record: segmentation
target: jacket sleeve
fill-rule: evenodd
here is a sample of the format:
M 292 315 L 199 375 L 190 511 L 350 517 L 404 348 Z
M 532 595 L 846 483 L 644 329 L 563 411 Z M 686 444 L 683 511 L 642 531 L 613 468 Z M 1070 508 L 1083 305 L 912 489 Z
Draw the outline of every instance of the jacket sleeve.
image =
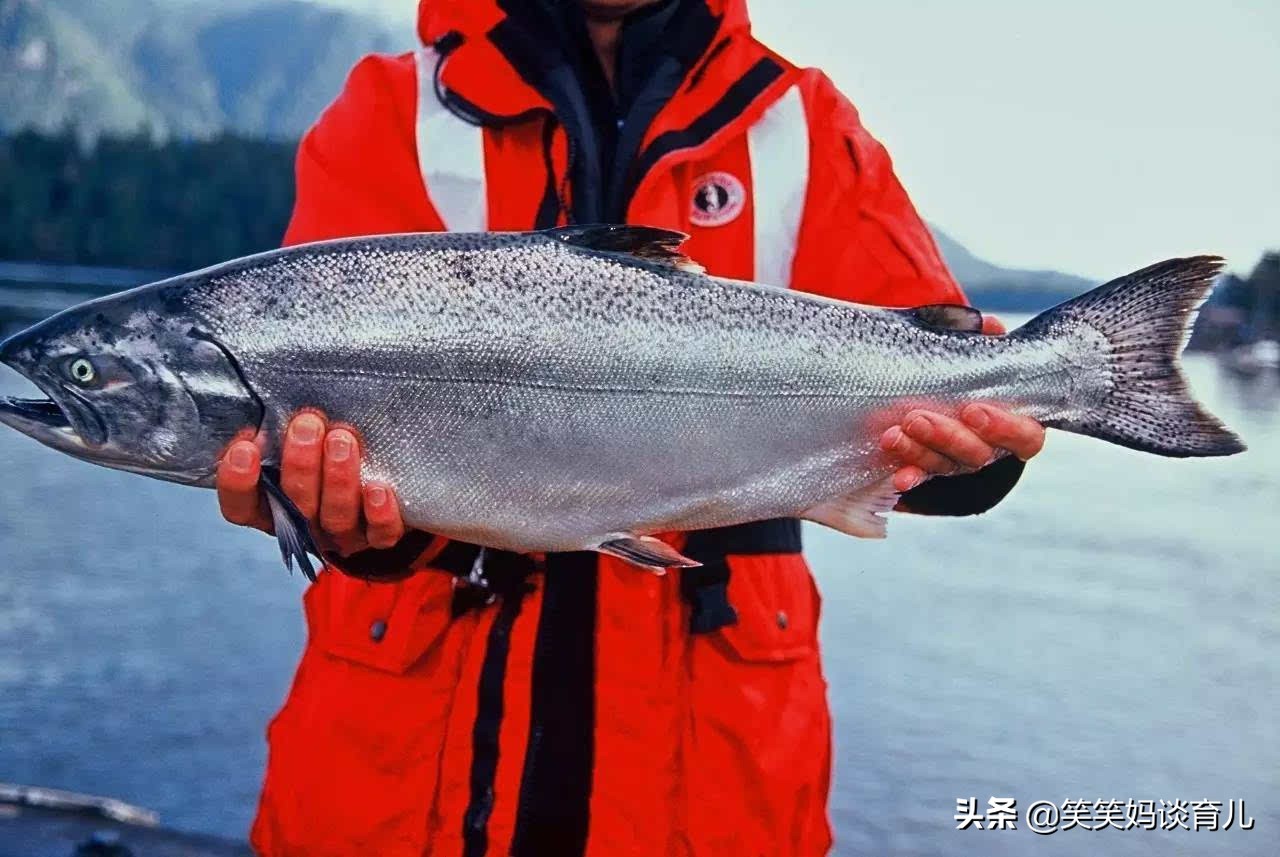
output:
M 793 287 L 835 298 L 878 306 L 903 307 L 937 303 L 967 303 L 965 296 L 948 269 L 933 238 L 895 174 L 887 150 L 862 127 L 856 109 L 824 74 L 808 69 L 800 80 L 810 134 L 810 176 L 792 276 Z M 1008 494 L 1022 473 L 1024 463 L 1010 456 L 972 474 L 935 478 L 902 496 L 901 510 L 922 514 L 967 515 L 988 511 Z
M 418 167 L 415 136 L 416 74 L 412 54 L 395 57 L 375 55 L 364 58 L 353 69 L 342 92 L 301 139 L 296 160 L 296 200 L 283 242 L 286 246 L 325 239 L 395 232 L 443 230 L 443 224 L 426 197 Z M 393 578 L 399 576 L 428 549 L 435 553 L 443 540 L 421 532 L 410 532 L 396 547 L 386 550 L 366 550 L 348 557 L 326 556 L 326 561 L 364 578 Z

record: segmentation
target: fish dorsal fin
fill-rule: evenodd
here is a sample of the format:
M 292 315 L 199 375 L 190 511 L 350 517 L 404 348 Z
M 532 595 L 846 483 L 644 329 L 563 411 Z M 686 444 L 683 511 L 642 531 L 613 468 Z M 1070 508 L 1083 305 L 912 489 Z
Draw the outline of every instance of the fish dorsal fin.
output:
M 653 263 L 669 265 L 688 272 L 701 273 L 706 269 L 679 251 L 679 247 L 688 237 L 687 233 L 648 226 L 593 224 L 569 226 L 546 230 L 547 234 L 571 245 L 597 251 L 631 256 Z
M 982 332 L 983 318 L 981 312 L 971 307 L 957 304 L 934 304 L 920 306 L 898 311 L 916 323 L 926 327 L 944 330 L 978 333 Z

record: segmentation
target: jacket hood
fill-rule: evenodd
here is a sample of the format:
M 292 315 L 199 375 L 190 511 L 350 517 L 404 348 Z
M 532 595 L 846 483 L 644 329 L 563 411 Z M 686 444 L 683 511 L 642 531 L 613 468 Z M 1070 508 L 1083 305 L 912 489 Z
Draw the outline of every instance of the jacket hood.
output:
M 418 12 L 418 35 L 424 45 L 432 45 L 448 32 L 456 32 L 473 41 L 484 36 L 507 16 L 502 0 L 420 0 Z M 703 0 L 710 13 L 720 21 L 720 35 L 738 29 L 750 29 L 746 0 Z
M 491 119 L 523 116 L 532 110 L 549 109 L 550 105 L 525 74 L 518 70 L 499 44 L 523 41 L 503 38 L 526 23 L 513 17 L 510 10 L 526 10 L 533 0 L 419 0 L 418 36 L 424 45 L 433 47 L 448 58 L 438 71 L 438 83 Z M 701 6 L 696 17 L 715 27 L 703 50 L 726 41 L 728 36 L 750 35 L 746 0 L 677 0 L 684 3 Z M 535 46 L 530 53 L 540 53 Z

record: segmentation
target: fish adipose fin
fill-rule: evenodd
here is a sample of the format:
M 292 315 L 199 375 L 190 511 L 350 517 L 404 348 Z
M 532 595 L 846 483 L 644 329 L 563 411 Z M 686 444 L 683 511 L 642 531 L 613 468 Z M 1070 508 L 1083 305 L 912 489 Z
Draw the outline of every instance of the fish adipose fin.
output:
M 688 237 L 687 233 L 647 226 L 594 224 L 592 225 L 568 226 L 546 230 L 547 234 L 571 245 L 597 251 L 633 256 L 649 262 L 669 265 L 678 269 L 694 273 L 702 273 L 705 268 L 679 251 L 679 247 Z
M 628 534 L 620 534 L 606 538 L 596 547 L 595 551 L 617 557 L 642 568 L 661 573 L 670 568 L 699 567 L 700 563 L 685 556 L 663 541 L 651 536 L 639 536 Z
M 1200 305 L 1205 301 L 1224 265 L 1224 260 L 1213 255 L 1164 261 L 1112 281 L 1037 316 L 1015 333 L 1054 338 L 1085 325 L 1105 337 L 1105 352 L 1112 388 L 1101 405 L 1047 425 L 1170 457 L 1223 456 L 1245 451 L 1244 442 L 1194 400 L 1178 362 Z
M 918 325 L 931 328 L 974 333 L 982 333 L 983 317 L 981 312 L 971 307 L 958 304 L 934 304 L 920 306 L 896 311 L 907 317 Z
M 900 494 L 894 487 L 890 476 L 847 495 L 828 500 L 803 512 L 800 517 L 827 526 L 855 537 L 880 539 L 886 536 L 887 522 L 883 515 L 893 509 L 899 500 Z
M 263 467 L 260 482 L 267 500 L 283 562 L 291 572 L 295 560 L 304 575 L 311 581 L 316 581 L 316 572 L 308 554 L 321 558 L 322 554 L 311 533 L 309 522 L 280 486 L 278 469 Z

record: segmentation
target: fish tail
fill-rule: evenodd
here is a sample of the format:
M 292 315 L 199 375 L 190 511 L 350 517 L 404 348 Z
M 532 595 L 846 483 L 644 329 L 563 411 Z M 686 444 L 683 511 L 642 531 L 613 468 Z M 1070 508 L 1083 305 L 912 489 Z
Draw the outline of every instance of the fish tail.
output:
M 1224 265 L 1224 260 L 1215 256 L 1201 256 L 1163 261 L 1110 282 L 1038 315 L 1021 330 L 1053 339 L 1085 326 L 1102 335 L 1111 386 L 1100 404 L 1049 424 L 1055 427 L 1113 442 L 1127 447 L 1171 457 L 1227 456 L 1245 450 L 1244 442 L 1193 399 L 1179 361 L 1198 311 Z

